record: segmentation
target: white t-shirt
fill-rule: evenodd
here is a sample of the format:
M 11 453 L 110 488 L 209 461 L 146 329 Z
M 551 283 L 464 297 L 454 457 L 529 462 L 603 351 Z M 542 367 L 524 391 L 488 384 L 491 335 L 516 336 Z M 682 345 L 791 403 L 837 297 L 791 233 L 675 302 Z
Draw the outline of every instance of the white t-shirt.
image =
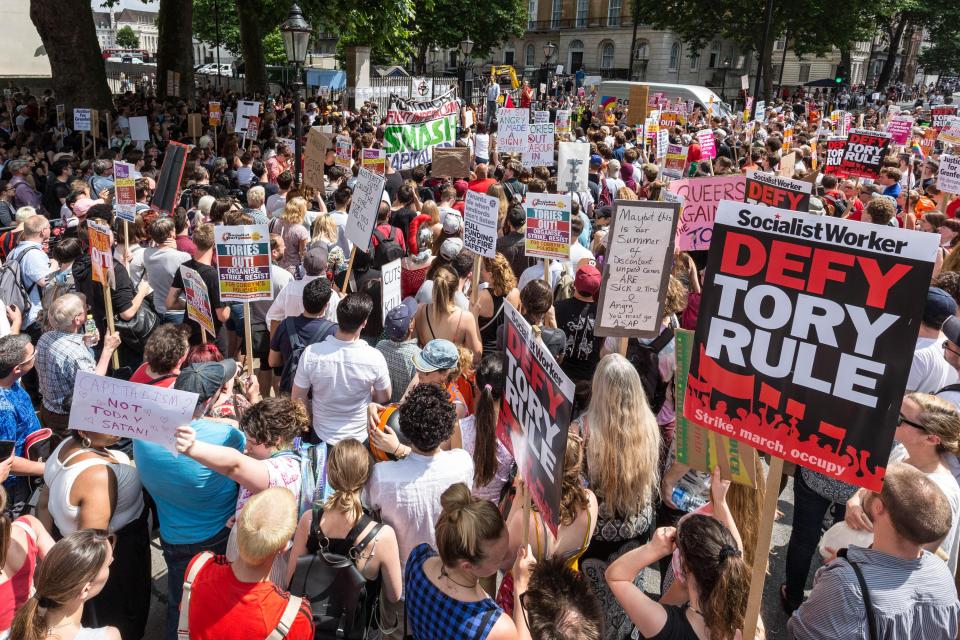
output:
M 957 371 L 945 360 L 943 353 L 943 344 L 946 339 L 941 333 L 936 339 L 920 337 L 917 342 L 906 387 L 908 392 L 913 391 L 927 393 L 934 393 L 944 387 L 958 381 Z
M 412 550 L 421 543 L 428 543 L 432 548 L 436 546 L 434 527 L 441 512 L 440 498 L 443 492 L 452 485 L 461 482 L 472 488 L 474 469 L 473 461 L 469 453 L 462 449 L 454 449 L 450 451 L 438 451 L 433 457 L 412 453 L 403 460 L 382 462 L 374 466 L 372 475 L 365 489 L 366 503 L 374 510 L 380 510 L 383 522 L 393 527 L 397 535 L 401 564 L 403 568 Z
M 267 200 L 265 206 L 268 217 L 272 218 L 278 215 L 278 211 L 282 212 L 285 206 L 286 200 L 286 194 L 278 194 L 271 195 Z
M 361 339 L 348 342 L 330 336 L 322 342 L 310 345 L 303 351 L 294 379 L 294 385 L 304 389 L 312 388 L 313 428 L 321 440 L 330 445 L 334 445 L 343 439 L 352 438 L 362 441 L 367 440 L 367 407 L 370 402 L 373 390 L 390 390 L 390 378 L 384 355 Z
M 282 321 L 287 317 L 295 317 L 303 314 L 303 291 L 308 283 L 322 276 L 308 276 L 300 280 L 291 279 L 277 294 L 265 316 L 267 323 L 274 321 Z M 337 322 L 336 310 L 340 300 L 339 294 L 333 290 L 323 317 L 332 322 Z
M 543 263 L 542 260 L 525 269 L 519 278 L 517 287 L 521 292 L 525 286 L 531 282 L 538 279 L 543 279 L 544 273 Z M 550 263 L 549 276 L 550 274 L 550 286 L 552 291 L 556 287 L 558 280 L 564 269 L 564 262 L 553 259 Z
M 164 247 L 160 248 L 152 247 L 144 250 L 143 255 L 143 263 L 148 281 L 153 289 L 153 301 L 156 310 L 161 313 L 166 313 L 166 298 L 173 281 L 175 275 L 178 271 L 181 264 L 191 259 L 189 254 L 175 249 Z

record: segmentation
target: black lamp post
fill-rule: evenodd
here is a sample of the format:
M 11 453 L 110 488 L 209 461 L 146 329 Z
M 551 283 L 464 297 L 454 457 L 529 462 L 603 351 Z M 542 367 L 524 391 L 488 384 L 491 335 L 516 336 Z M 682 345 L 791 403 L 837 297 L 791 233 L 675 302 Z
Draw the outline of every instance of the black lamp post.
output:
M 302 152 L 303 148 L 302 137 L 301 92 L 301 74 L 312 30 L 311 26 L 306 22 L 298 5 L 294 3 L 291 7 L 286 20 L 278 27 L 282 34 L 287 61 L 294 66 L 295 73 L 294 88 L 295 147 L 295 159 L 294 184 L 299 187 L 302 168 Z
M 462 60 L 462 70 L 460 91 L 463 104 L 467 105 L 472 103 L 473 85 L 472 63 L 471 54 L 475 43 L 468 37 L 460 42 L 459 47 Z
M 728 57 L 723 60 L 722 65 L 722 80 L 721 93 L 720 95 L 721 101 L 725 102 L 725 94 L 726 82 L 727 74 L 731 64 L 731 59 Z
M 545 86 L 546 90 L 542 99 L 545 104 L 546 99 L 549 94 L 550 67 L 551 61 L 557 50 L 557 46 L 552 41 L 548 41 L 543 47 L 544 61 L 542 75 L 542 82 Z

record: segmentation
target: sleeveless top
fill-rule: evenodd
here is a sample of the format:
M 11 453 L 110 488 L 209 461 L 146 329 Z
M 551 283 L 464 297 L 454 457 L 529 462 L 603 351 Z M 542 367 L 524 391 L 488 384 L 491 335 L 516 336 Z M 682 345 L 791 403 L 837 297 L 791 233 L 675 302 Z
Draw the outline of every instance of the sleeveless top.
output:
M 38 560 L 38 551 L 34 530 L 20 517 L 11 524 L 20 527 L 26 532 L 26 539 L 27 547 L 24 562 L 15 574 L 11 576 L 9 580 L 0 584 L 0 630 L 10 630 L 16 609 L 23 605 L 31 595 L 33 578 Z
M 506 296 L 498 296 L 488 289 L 493 301 L 493 314 L 489 317 L 480 316 L 478 319 L 479 331 L 484 353 L 488 353 L 498 351 L 497 340 L 498 329 L 503 323 L 503 305 Z
M 117 496 L 116 505 L 109 523 L 110 531 L 116 532 L 139 517 L 144 507 L 142 488 L 137 471 L 130 463 L 129 457 L 121 451 L 111 450 L 110 453 L 117 462 L 112 463 L 98 457 L 85 460 L 69 465 L 70 461 L 80 454 L 93 451 L 93 449 L 81 448 L 69 455 L 62 463 L 59 459 L 59 455 L 64 446 L 72 440 L 67 439 L 60 444 L 47 461 L 44 474 L 44 479 L 49 488 L 49 498 L 48 507 L 61 534 L 65 536 L 77 531 L 79 507 L 70 503 L 70 493 L 76 478 L 84 471 L 97 465 L 108 465 L 116 478 L 117 486 Z
M 413 550 L 407 562 L 404 589 L 406 596 L 406 616 L 409 633 L 417 640 L 484 640 L 493 628 L 502 611 L 491 598 L 475 602 L 466 602 L 454 599 L 441 591 L 425 575 L 423 565 L 427 559 L 438 554 L 427 544 L 423 542 Z
M 323 513 L 323 507 L 316 508 L 316 510 L 314 517 L 316 526 L 311 528 L 306 547 L 308 553 L 314 555 L 321 549 L 351 559 L 355 566 L 360 555 L 369 545 L 374 544 L 371 550 L 370 559 L 376 554 L 375 540 L 382 530 L 382 525 L 376 524 L 364 538 L 359 537 L 370 524 L 376 522 L 364 512 L 354 526 L 347 534 L 345 538 L 329 538 L 322 530 L 320 521 Z M 374 579 L 366 579 L 366 611 L 373 611 L 381 588 L 381 578 L 379 573 Z M 357 566 L 358 571 L 363 571 Z

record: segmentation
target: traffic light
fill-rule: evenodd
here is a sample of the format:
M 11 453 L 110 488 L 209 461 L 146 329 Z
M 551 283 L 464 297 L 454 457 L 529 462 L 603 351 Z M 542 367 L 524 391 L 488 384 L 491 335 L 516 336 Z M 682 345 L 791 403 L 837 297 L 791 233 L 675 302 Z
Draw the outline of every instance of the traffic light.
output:
M 846 70 L 844 65 L 838 65 L 836 71 L 835 78 L 835 82 L 837 85 L 841 85 L 845 82 L 846 76 Z

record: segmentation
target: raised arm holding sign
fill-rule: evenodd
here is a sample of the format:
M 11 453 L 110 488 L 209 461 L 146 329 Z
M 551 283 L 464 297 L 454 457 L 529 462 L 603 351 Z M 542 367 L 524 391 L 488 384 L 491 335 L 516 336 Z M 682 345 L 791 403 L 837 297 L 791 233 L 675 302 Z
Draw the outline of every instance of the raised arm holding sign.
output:
M 370 247 L 371 236 L 374 229 L 385 184 L 385 178 L 365 168 L 360 167 L 350 206 L 345 232 L 346 237 L 353 245 L 344 282 L 344 294 L 348 290 L 350 276 L 355 255 L 358 249 L 367 252 Z

